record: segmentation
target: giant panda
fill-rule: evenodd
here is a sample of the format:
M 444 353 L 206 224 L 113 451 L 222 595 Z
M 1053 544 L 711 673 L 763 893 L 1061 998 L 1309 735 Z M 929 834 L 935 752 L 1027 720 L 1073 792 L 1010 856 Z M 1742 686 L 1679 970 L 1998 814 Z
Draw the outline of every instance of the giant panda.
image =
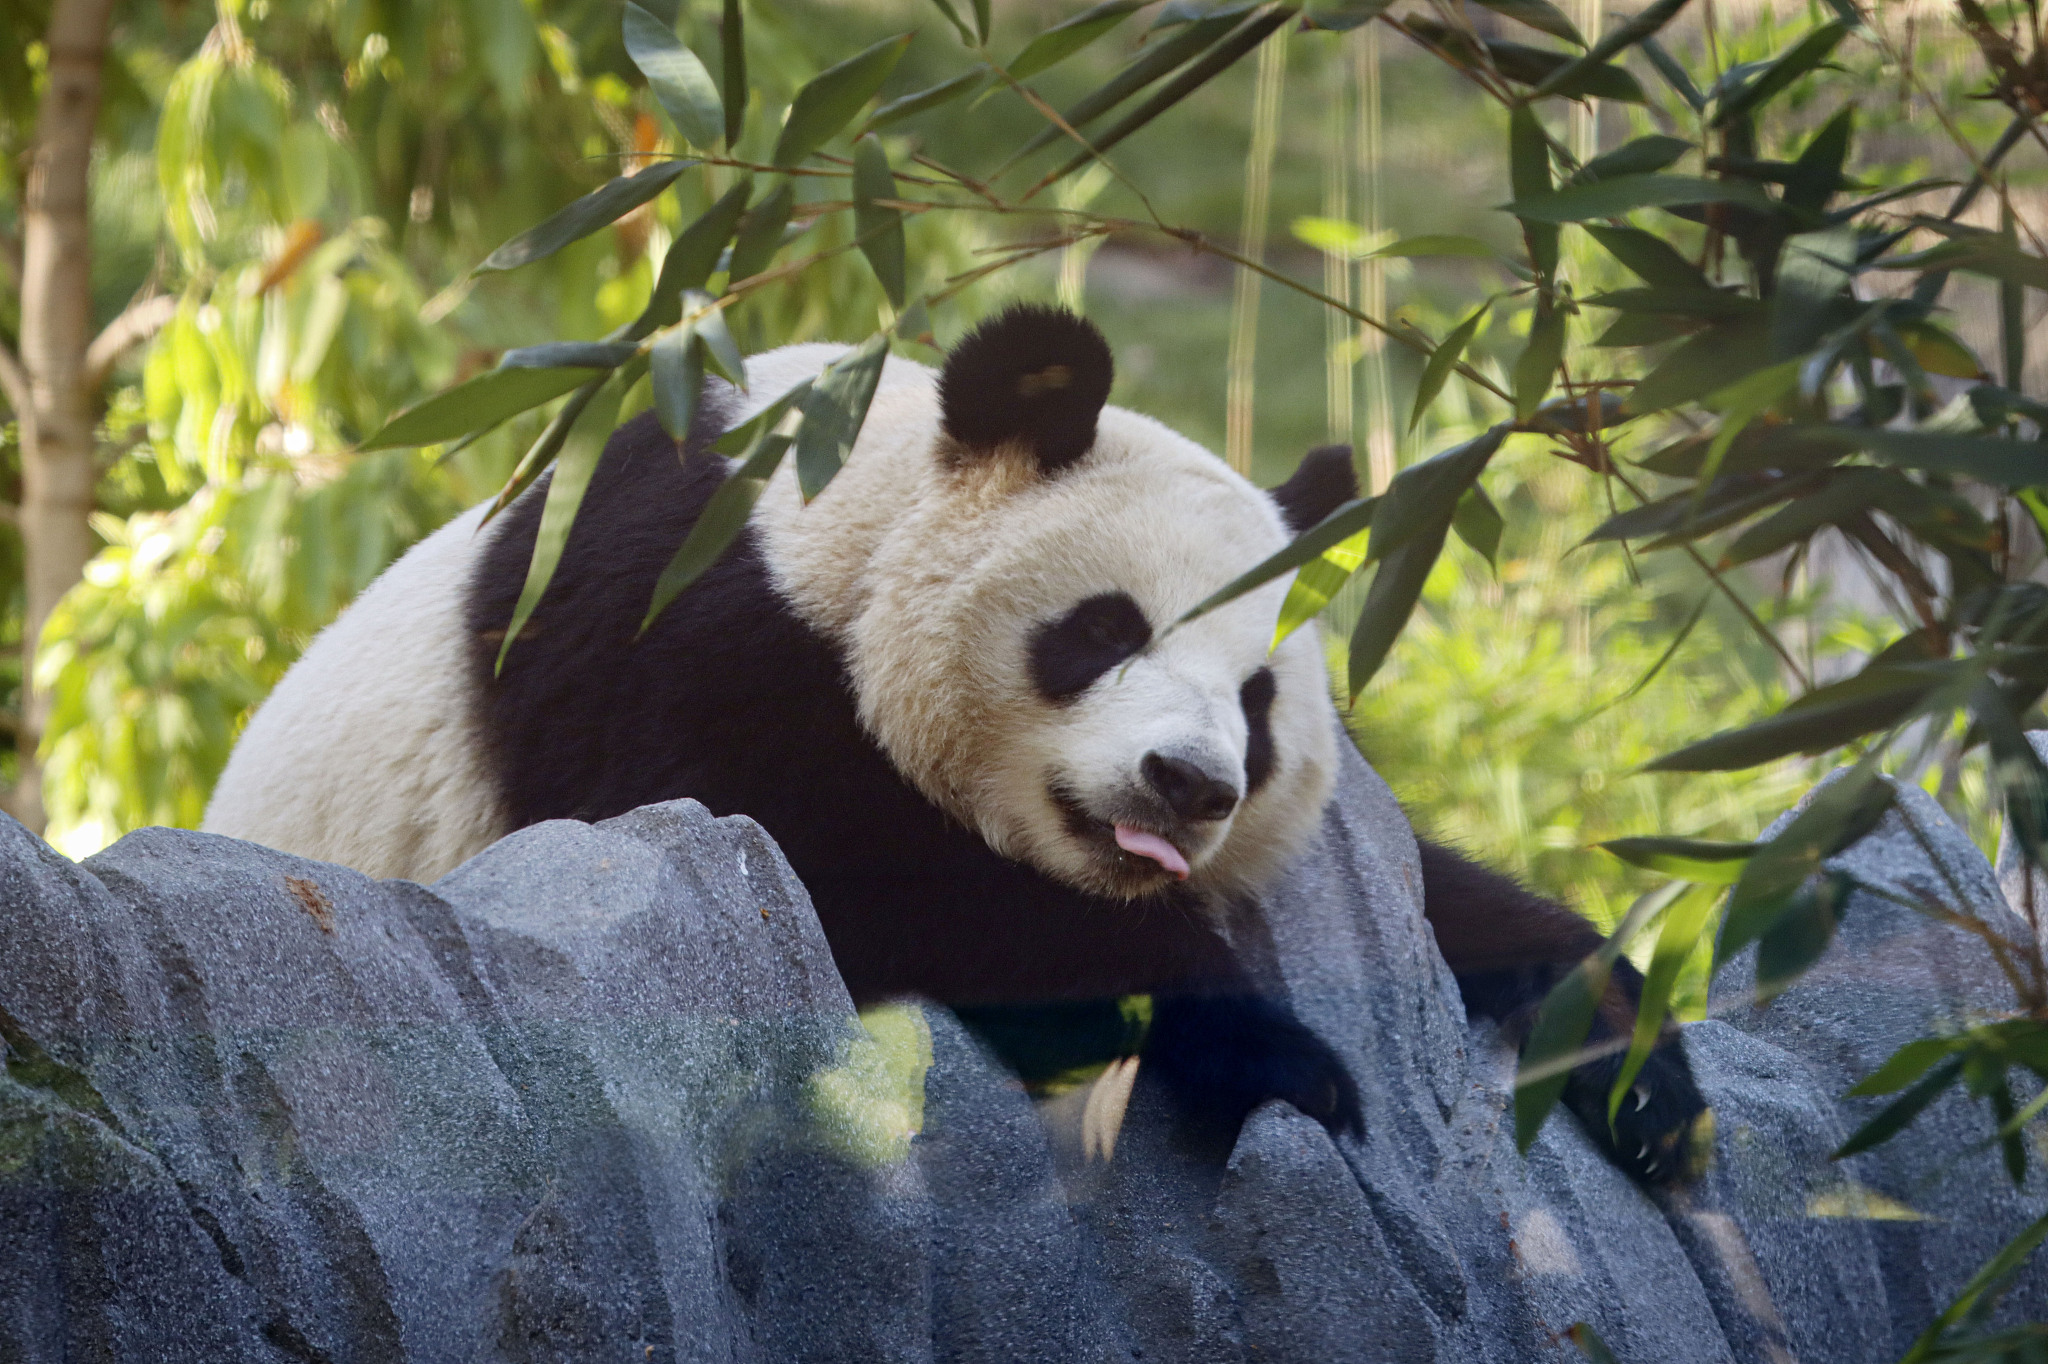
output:
M 1107 404 L 1113 360 L 1098 330 L 1068 312 L 1018 305 L 968 334 L 939 371 L 888 358 L 860 438 L 838 476 L 807 507 L 785 463 L 726 555 L 639 635 L 656 578 L 730 468 L 707 445 L 845 350 L 800 344 L 753 358 L 747 394 L 711 380 L 680 444 L 648 414 L 623 424 L 606 446 L 544 600 L 496 668 L 543 510 L 538 486 L 487 525 L 479 507 L 418 544 L 319 637 L 248 724 L 212 797 L 205 828 L 382 875 L 431 881 L 508 832 L 545 819 L 599 820 L 680 796 L 763 824 L 804 883 L 855 1003 L 918 995 L 951 1006 L 1023 1070 L 1034 1023 L 1149 995 L 1141 1058 L 1191 1124 L 1229 1134 L 1255 1105 L 1278 1097 L 1340 1134 L 1360 1131 L 1358 1087 L 1332 1049 L 1244 967 L 1220 932 L 1221 908 L 1255 898 L 1319 823 L 1341 739 L 1315 631 L 1304 629 L 1269 651 L 1283 580 L 1172 631 L 1185 610 L 1357 493 L 1348 449 L 1316 451 L 1282 487 L 1263 492 L 1165 425 Z M 1601 942 L 1588 922 L 1441 847 L 1421 845 L 1426 911 L 1471 1013 L 1523 1026 L 1550 985 Z M 1705 1111 L 1676 1032 L 1668 1031 L 1612 1127 L 1604 1103 L 1616 1056 L 1580 1068 L 1566 1094 L 1599 1143 L 1643 1180 L 1683 1175 Z M 1596 1032 L 1626 1037 L 1640 979 L 1622 962 Z

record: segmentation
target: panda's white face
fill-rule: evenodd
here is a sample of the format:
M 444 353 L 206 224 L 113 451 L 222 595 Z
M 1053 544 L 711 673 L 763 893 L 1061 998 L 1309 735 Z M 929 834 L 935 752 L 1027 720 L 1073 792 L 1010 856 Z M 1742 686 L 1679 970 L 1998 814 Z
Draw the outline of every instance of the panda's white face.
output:
M 1168 628 L 1193 605 L 1292 538 L 1276 503 L 1210 453 L 1152 419 L 1111 407 L 1097 410 L 1085 452 L 1051 469 L 1026 440 L 971 447 L 940 424 L 936 375 L 892 359 L 855 452 L 819 499 L 803 508 L 787 470 L 765 494 L 757 514 L 781 590 L 842 648 L 863 723 L 902 774 L 997 850 L 1076 888 L 1121 899 L 1155 894 L 1183 879 L 1200 891 L 1256 890 L 1297 850 L 1317 824 L 1335 769 L 1334 725 L 1318 638 L 1308 627 L 1269 653 L 1285 578 L 1184 626 Z M 783 381 L 777 375 L 756 386 L 772 394 Z

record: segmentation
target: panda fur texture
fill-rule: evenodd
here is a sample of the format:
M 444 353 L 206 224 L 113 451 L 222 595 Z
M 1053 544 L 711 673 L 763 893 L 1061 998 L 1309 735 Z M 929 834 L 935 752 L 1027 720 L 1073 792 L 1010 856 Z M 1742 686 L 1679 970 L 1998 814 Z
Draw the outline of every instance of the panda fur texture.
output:
M 497 673 L 493 667 L 527 569 L 545 492 L 536 487 L 487 528 L 475 508 L 411 550 L 321 635 L 252 720 L 219 783 L 204 827 L 380 875 L 431 881 L 508 832 L 548 818 L 596 820 L 683 796 L 763 824 L 803 881 L 856 1004 L 915 994 L 950 1005 L 1028 1074 L 1033 1030 L 1149 994 L 1143 1057 L 1197 1126 L 1228 1136 L 1258 1102 L 1281 1097 L 1340 1133 L 1360 1130 L 1357 1086 L 1330 1048 L 1253 979 L 1220 932 L 1225 906 L 1250 902 L 1320 822 L 1340 740 L 1316 632 L 1305 628 L 1268 653 L 1284 579 L 1169 633 L 1166 623 L 1357 492 L 1348 449 L 1315 451 L 1285 486 L 1263 493 L 1168 427 L 1107 404 L 1112 357 L 1094 327 L 1064 312 L 1020 306 L 983 325 L 953 351 L 942 374 L 891 356 L 852 457 L 808 507 L 786 462 L 726 554 L 636 639 L 655 580 L 731 466 L 707 445 L 845 349 L 797 345 L 751 359 L 749 395 L 712 380 L 681 450 L 649 413 L 620 427 L 607 446 L 546 595 Z M 1443 848 L 1423 844 L 1426 909 L 1472 1012 L 1523 1027 L 1549 986 L 1601 941 L 1588 922 Z M 1621 1164 L 1651 1181 L 1678 1176 L 1705 1111 L 1675 1032 L 1666 1034 L 1612 1130 L 1603 1102 L 1616 1055 L 1575 1071 L 1566 1099 Z M 1626 1037 L 1640 980 L 1621 964 L 1595 1033 Z

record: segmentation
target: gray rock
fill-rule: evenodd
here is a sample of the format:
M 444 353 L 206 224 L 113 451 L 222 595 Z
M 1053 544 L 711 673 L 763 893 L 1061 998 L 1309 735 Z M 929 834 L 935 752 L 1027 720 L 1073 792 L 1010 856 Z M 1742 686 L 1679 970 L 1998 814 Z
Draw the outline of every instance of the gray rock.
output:
M 758 826 L 674 801 L 595 826 L 556 822 L 521 831 L 427 889 L 202 835 L 150 829 L 75 867 L 10 823 L 0 833 L 0 1360 L 923 1361 L 1515 1360 L 1570 1357 L 1561 1333 L 1586 1320 L 1625 1361 L 1863 1361 L 1896 1355 L 1985 1257 L 2041 1208 L 2040 1181 L 2016 1193 L 1988 1152 L 1951 1160 L 1986 1131 L 1983 1112 L 1951 1099 L 1898 1142 L 1837 1167 L 1826 1157 L 1875 1107 L 1842 1093 L 1908 1036 L 2000 1007 L 2007 995 L 1976 942 L 1895 902 L 1938 894 L 2014 942 L 2027 938 L 1974 849 L 1918 793 L 1840 863 L 1868 886 L 1814 975 L 1760 1012 L 1725 980 L 1717 1020 L 1689 1030 L 1695 1068 L 1720 1117 L 1719 1162 L 1701 1184 L 1651 1198 L 1609 1165 L 1567 1116 L 1549 1124 L 1526 1160 L 1511 1141 L 1512 1048 L 1490 1027 L 1470 1028 L 1423 918 L 1413 835 L 1383 782 L 1350 759 L 1316 844 L 1260 906 L 1239 906 L 1231 927 L 1241 951 L 1348 1060 L 1364 1092 L 1365 1137 L 1341 1142 L 1282 1104 L 1254 1113 L 1229 1151 L 1203 1147 L 1141 1071 L 1110 1163 L 1065 1140 L 949 1013 L 929 1006 L 858 1024 L 802 888 Z M 2003 1307 L 2008 1318 L 2048 1315 L 2048 1273 L 2027 1279 Z M 1872 1220 L 1894 1204 L 1930 1220 Z

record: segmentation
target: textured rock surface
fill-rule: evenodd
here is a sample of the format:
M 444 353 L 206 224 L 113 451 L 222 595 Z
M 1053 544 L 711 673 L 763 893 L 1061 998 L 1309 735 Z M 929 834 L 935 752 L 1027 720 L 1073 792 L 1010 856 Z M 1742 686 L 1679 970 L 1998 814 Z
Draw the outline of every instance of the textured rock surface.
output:
M 1700 1186 L 1652 1199 L 1605 1163 L 1568 1119 L 1552 1122 L 1527 1161 L 1515 1153 L 1506 1114 L 1513 1057 L 1491 1030 L 1469 1030 L 1419 910 L 1419 872 L 1407 823 L 1376 775 L 1353 762 L 1316 846 L 1236 936 L 1348 1059 L 1365 1088 L 1367 1138 L 1341 1145 L 1280 1104 L 1254 1113 L 1227 1159 L 1184 1149 L 1142 1073 L 1112 1163 L 1086 1163 L 943 1010 L 897 1016 L 874 1042 L 855 1020 L 801 888 L 758 827 L 678 801 L 597 825 L 545 824 L 511 837 L 428 889 L 202 835 L 151 829 L 76 867 L 11 823 L 0 831 L 0 1360 L 393 1360 L 1486 1361 L 1574 1357 L 1560 1332 L 1588 1320 L 1624 1361 L 1867 1361 L 1894 1356 L 2000 1242 L 2042 1211 L 2041 1180 L 2016 1195 L 1988 1152 L 1948 1161 L 1983 1134 L 1983 1115 L 1951 1100 L 1923 1132 L 1838 1167 L 1825 1157 L 1872 1109 L 1841 1092 L 1918 1029 L 2000 1004 L 2003 984 L 1958 933 L 1866 891 L 1822 968 L 1764 1012 L 1733 994 L 1689 1034 L 1697 1070 L 1720 1116 L 1719 1162 Z M 1947 897 L 2013 937 L 2029 931 L 2004 906 L 1982 857 L 1915 792 L 1844 864 L 1867 886 Z M 1919 1222 L 1836 1216 L 1863 1189 L 1927 1216 Z M 2007 1302 L 2008 1315 L 2048 1316 L 2047 1270 Z

